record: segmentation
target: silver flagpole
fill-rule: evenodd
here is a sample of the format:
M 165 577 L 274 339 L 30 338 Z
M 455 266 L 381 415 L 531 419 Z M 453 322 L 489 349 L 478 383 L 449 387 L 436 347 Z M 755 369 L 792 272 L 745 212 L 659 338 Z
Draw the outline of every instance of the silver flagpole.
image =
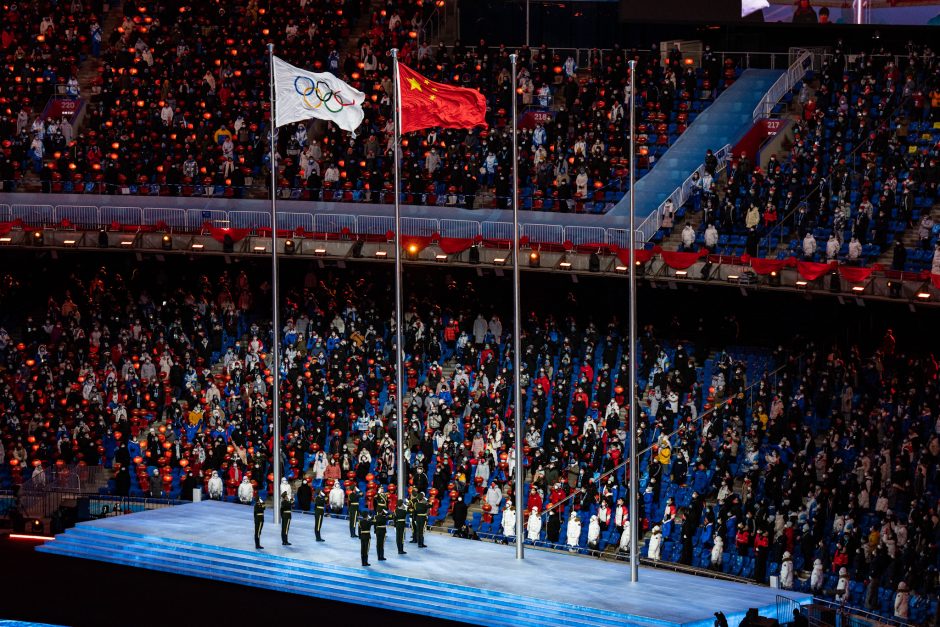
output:
M 630 566 L 631 582 L 638 582 L 638 531 L 640 524 L 638 509 L 637 444 L 636 440 L 637 424 L 635 391 L 636 391 L 636 353 L 637 331 L 636 308 L 635 209 L 635 95 L 635 75 L 636 61 L 632 59 L 629 63 L 630 75 L 630 147 L 629 170 L 629 194 L 630 204 L 629 227 L 630 238 L 629 251 L 629 328 L 628 339 L 630 343 L 629 350 L 629 436 L 630 473 L 629 488 L 630 548 Z
M 273 444 L 273 515 L 275 524 L 280 524 L 280 510 L 279 512 L 281 471 L 280 464 L 280 447 L 279 378 L 279 316 L 277 236 L 276 209 L 277 175 L 276 149 L 277 127 L 275 109 L 274 63 L 273 44 L 268 43 L 270 75 L 271 126 L 270 150 L 271 168 L 271 220 L 272 298 L 272 382 Z
M 516 559 L 524 559 L 523 532 L 523 489 L 524 481 L 522 436 L 521 367 L 521 337 L 520 252 L 519 248 L 520 232 L 518 205 L 519 193 L 517 168 L 518 164 L 517 107 L 517 54 L 511 54 L 512 80 L 512 166 L 511 171 L 512 183 L 513 229 L 513 274 L 514 310 L 513 353 L 514 393 L 513 404 L 515 459 L 515 479 L 514 483 L 516 516 Z
M 398 498 L 403 500 L 406 496 L 405 466 L 403 401 L 404 394 L 403 371 L 404 358 L 402 316 L 402 265 L 401 252 L 400 167 L 401 113 L 400 98 L 401 94 L 398 61 L 398 49 L 392 47 L 391 54 L 393 61 L 393 80 L 395 88 L 394 111 L 394 201 L 395 223 L 394 237 L 395 255 L 395 333 L 396 355 L 395 367 L 396 375 L 396 449 Z

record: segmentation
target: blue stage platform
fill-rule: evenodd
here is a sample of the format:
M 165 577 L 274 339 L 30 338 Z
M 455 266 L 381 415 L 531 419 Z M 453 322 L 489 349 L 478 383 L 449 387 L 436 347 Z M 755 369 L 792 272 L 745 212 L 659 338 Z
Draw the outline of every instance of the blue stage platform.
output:
M 482 625 L 611 625 L 712 627 L 714 611 L 722 610 L 735 627 L 749 607 L 759 608 L 762 615 L 776 617 L 776 590 L 641 567 L 639 584 L 630 584 L 628 565 L 531 549 L 523 561 L 515 560 L 513 547 L 429 534 L 427 550 L 409 543 L 407 556 L 397 556 L 392 529 L 386 544 L 387 562 L 378 562 L 372 547 L 371 568 L 359 566 L 359 541 L 350 537 L 346 520 L 327 519 L 323 526 L 324 543 L 315 543 L 312 516 L 295 514 L 290 535 L 293 546 L 282 546 L 269 512 L 262 540 L 264 551 L 253 549 L 251 508 L 218 502 L 202 502 L 82 523 L 39 547 L 38 551 L 217 580 L 285 592 Z M 791 599 L 804 604 L 810 597 L 787 593 Z

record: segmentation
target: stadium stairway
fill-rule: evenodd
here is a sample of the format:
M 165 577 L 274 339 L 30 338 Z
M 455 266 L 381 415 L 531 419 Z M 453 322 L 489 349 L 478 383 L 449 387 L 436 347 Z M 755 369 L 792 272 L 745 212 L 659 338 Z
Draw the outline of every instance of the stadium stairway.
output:
M 99 70 L 103 65 L 102 59 L 90 56 L 82 62 L 77 77 L 79 82 L 80 94 L 86 103 L 90 103 L 93 95 L 92 90 L 94 80 L 98 78 Z M 102 51 L 105 49 L 112 33 L 120 26 L 123 20 L 123 8 L 120 3 L 112 3 L 110 11 L 104 16 L 98 18 L 103 19 L 102 26 Z M 73 129 L 77 133 L 79 128 Z
M 735 145 L 753 125 L 753 111 L 773 84 L 782 75 L 782 71 L 749 69 L 743 72 L 733 85 L 722 93 L 713 104 L 704 110 L 663 156 L 652 170 L 636 183 L 635 195 L 639 209 L 636 216 L 641 219 L 649 215 L 701 164 L 708 149 L 716 151 L 727 144 Z M 630 210 L 628 194 L 606 215 L 613 217 L 627 218 Z
M 455 584 L 433 583 L 355 568 L 270 555 L 261 555 L 255 551 L 231 549 L 200 543 L 78 525 L 37 550 L 43 552 L 183 574 L 198 570 L 206 577 L 220 581 L 251 585 L 293 593 L 326 598 L 353 603 L 367 603 L 381 608 L 478 624 L 542 625 L 547 624 L 584 625 L 634 625 L 638 624 L 615 612 L 489 590 L 479 590 Z
M 915 212 L 917 215 L 912 226 L 908 227 L 905 231 L 897 236 L 908 250 L 909 256 L 912 249 L 916 249 L 920 248 L 919 230 L 919 212 Z M 893 248 L 888 246 L 878 259 L 876 263 L 880 264 L 886 268 L 890 268 L 893 260 Z M 930 214 L 935 224 L 940 224 L 940 204 L 929 209 Z M 933 249 L 928 250 L 932 259 Z

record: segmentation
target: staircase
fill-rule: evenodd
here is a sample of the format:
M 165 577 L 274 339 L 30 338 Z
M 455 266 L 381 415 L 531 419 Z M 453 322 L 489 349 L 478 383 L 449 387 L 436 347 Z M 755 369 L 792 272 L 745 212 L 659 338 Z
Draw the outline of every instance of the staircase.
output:
M 357 23 L 350 26 L 350 31 L 344 55 L 358 55 L 359 51 L 358 40 L 370 29 L 372 15 L 382 9 L 385 3 L 380 0 L 370 0 L 367 7 L 361 13 Z
M 88 56 L 79 68 L 78 77 L 81 98 L 87 103 L 93 98 L 92 85 L 98 74 L 99 69 L 103 64 L 101 57 Z M 103 17 L 102 28 L 102 52 L 103 52 L 112 33 L 122 22 L 123 14 L 120 5 L 112 6 L 111 10 Z M 77 124 L 74 132 L 78 132 Z
M 529 626 L 559 624 L 589 627 L 599 624 L 619 626 L 654 624 L 622 612 L 575 602 L 573 595 L 509 591 L 498 581 L 487 581 L 482 588 L 466 585 L 461 575 L 446 575 L 448 561 L 471 552 L 485 562 L 507 555 L 504 550 L 496 545 L 438 538 L 428 553 L 417 552 L 406 560 L 389 561 L 390 568 L 361 568 L 344 565 L 359 549 L 358 542 L 347 540 L 349 547 L 342 546 L 346 521 L 330 519 L 323 522 L 327 543 L 316 548 L 317 561 L 311 561 L 302 548 L 285 549 L 271 542 L 264 553 L 250 549 L 250 509 L 239 506 L 212 503 L 190 504 L 79 524 L 37 549 L 41 552 L 208 578 L 232 583 L 434 617 L 481 625 L 506 624 Z M 220 527 L 212 537 L 199 533 L 168 534 L 169 526 L 198 520 L 209 512 Z M 291 531 L 299 538 L 312 538 L 312 516 L 296 516 Z M 510 569 L 534 568 L 531 562 L 558 560 L 539 553 L 523 564 L 511 564 Z M 386 541 L 386 549 L 394 553 L 394 542 Z M 442 547 L 451 559 L 440 559 Z M 276 534 L 265 526 L 266 538 Z M 550 581 L 541 588 L 553 588 Z
M 919 227 L 919 222 L 917 220 L 914 225 L 906 230 L 898 238 L 904 244 L 905 248 L 910 249 L 916 248 L 920 246 L 920 240 L 918 235 Z M 876 261 L 884 267 L 890 269 L 893 258 L 893 249 L 889 246 Z M 940 206 L 936 205 L 929 210 L 931 216 L 935 223 L 940 222 Z

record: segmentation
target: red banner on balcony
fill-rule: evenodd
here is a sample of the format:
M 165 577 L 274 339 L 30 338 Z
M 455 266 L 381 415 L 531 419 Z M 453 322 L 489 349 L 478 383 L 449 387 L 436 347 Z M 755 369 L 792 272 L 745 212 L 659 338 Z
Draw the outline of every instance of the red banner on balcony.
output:
M 707 251 L 703 249 L 701 252 L 683 252 L 661 251 L 659 253 L 666 265 L 673 269 L 680 270 L 684 270 L 692 266 L 702 257 L 708 255 Z
M 810 281 L 814 280 L 826 274 L 837 265 L 835 262 L 829 263 L 818 263 L 801 261 L 797 263 L 797 270 L 801 277 Z
M 779 272 L 782 268 L 790 266 L 793 264 L 792 259 L 777 260 L 777 259 L 751 258 L 746 259 L 750 264 L 754 272 L 759 275 L 767 275 L 774 271 Z
M 873 268 L 867 267 L 858 267 L 839 265 L 839 272 L 843 278 L 849 281 L 858 283 L 867 281 L 873 272 Z
M 646 263 L 653 257 L 655 250 L 636 249 L 635 252 L 635 261 L 642 263 Z M 620 249 L 617 253 L 617 257 L 620 262 L 625 265 L 629 264 L 630 260 L 629 258 L 630 254 L 629 249 Z
M 457 254 L 469 249 L 474 243 L 474 239 L 460 238 L 440 238 L 439 245 L 443 253 L 450 255 L 453 254 Z
M 232 228 L 219 228 L 212 226 L 208 223 L 203 224 L 203 230 L 209 233 L 210 236 L 219 243 L 224 243 L 226 235 L 230 237 L 232 242 L 236 243 L 249 235 L 250 231 L 249 229 Z

